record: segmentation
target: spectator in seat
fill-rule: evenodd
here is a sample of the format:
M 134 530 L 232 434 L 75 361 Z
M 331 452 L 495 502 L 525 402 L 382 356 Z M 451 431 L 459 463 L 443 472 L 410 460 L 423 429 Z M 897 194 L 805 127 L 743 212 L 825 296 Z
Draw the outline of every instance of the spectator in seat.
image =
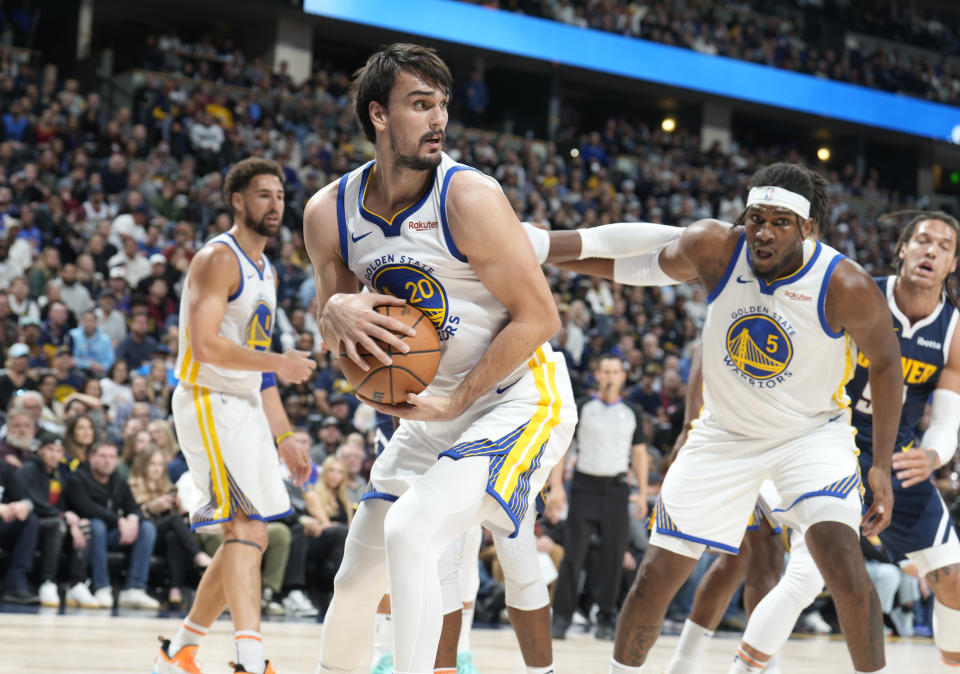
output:
M 145 589 L 157 531 L 153 523 L 145 520 L 127 482 L 117 473 L 118 449 L 114 443 L 102 442 L 92 448 L 87 462 L 82 463 L 70 477 L 67 489 L 70 507 L 81 517 L 89 519 L 91 524 L 90 559 L 93 594 L 102 608 L 112 608 L 114 600 L 107 559 L 108 550 L 124 549 L 130 553 L 126 583 L 118 598 L 119 607 L 157 609 L 161 605 L 146 593 Z
M 345 472 L 345 486 L 349 503 L 355 506 L 360 503 L 360 499 L 367 487 L 367 481 L 361 473 L 366 456 L 364 448 L 352 443 L 346 443 L 337 448 L 336 455 L 341 461 Z
M 117 296 L 108 288 L 100 293 L 98 300 L 98 305 L 94 312 L 98 322 L 98 328 L 110 338 L 111 345 L 114 349 L 127 334 L 126 316 L 121 311 L 117 310 Z
M 7 417 L 6 432 L 0 443 L 0 458 L 2 462 L 10 465 L 15 469 L 20 468 L 36 449 L 36 422 L 30 411 L 15 403 Z
M 149 333 L 149 323 L 147 313 L 138 311 L 130 320 L 129 333 L 118 345 L 116 352 L 117 359 L 125 360 L 131 371 L 137 371 L 142 364 L 151 358 L 157 347 L 157 341 Z
M 0 461 L 0 544 L 11 553 L 9 566 L 3 580 L 2 602 L 22 604 L 37 604 L 40 598 L 28 588 L 27 579 L 33 565 L 39 527 L 39 520 L 33 512 L 33 503 L 23 496 L 15 478 L 16 468 L 8 463 Z
M 85 414 L 80 414 L 70 419 L 67 424 L 63 442 L 64 454 L 64 460 L 71 472 L 89 456 L 90 452 L 97 441 L 96 427 L 91 417 Z
M 80 368 L 99 378 L 104 376 L 113 364 L 115 358 L 113 345 L 110 338 L 99 328 L 97 315 L 92 309 L 82 313 L 79 326 L 69 331 L 70 339 L 76 364 Z
M 64 445 L 56 438 L 44 443 L 16 474 L 22 494 L 32 502 L 34 511 L 39 519 L 39 544 L 41 552 L 39 597 L 41 605 L 58 608 L 60 601 L 56 578 L 63 548 L 69 549 L 69 569 L 66 605 L 93 608 L 100 606 L 86 584 L 89 563 L 88 554 L 89 521 L 81 518 L 74 512 L 66 509 L 66 500 L 64 490 L 70 471 L 64 460 Z
M 188 574 L 192 567 L 205 568 L 211 563 L 211 557 L 202 551 L 192 535 L 184 517 L 184 510 L 177 496 L 176 489 L 167 476 L 165 459 L 162 451 L 151 444 L 149 448 L 135 456 L 129 480 L 130 488 L 146 519 L 154 523 L 157 537 L 156 551 L 164 556 L 170 580 L 168 602 L 170 606 L 177 607 L 182 603 Z
M 6 409 L 13 398 L 18 392 L 29 390 L 36 390 L 37 382 L 29 376 L 29 359 L 30 351 L 28 345 L 21 343 L 11 345 L 7 352 L 6 367 L 0 373 L 0 407 Z

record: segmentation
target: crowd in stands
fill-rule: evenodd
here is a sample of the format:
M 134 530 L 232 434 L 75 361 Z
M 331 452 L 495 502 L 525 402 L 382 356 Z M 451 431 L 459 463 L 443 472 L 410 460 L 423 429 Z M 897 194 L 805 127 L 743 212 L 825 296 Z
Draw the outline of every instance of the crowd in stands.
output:
M 960 106 L 960 16 L 955 11 L 943 16 L 919 8 L 915 3 L 821 0 L 794 0 L 790 2 L 719 2 L 715 0 L 669 0 L 665 2 L 594 0 L 464 0 L 469 2 L 554 20 L 581 27 L 611 32 L 690 49 L 706 54 L 718 55 Z M 844 31 L 883 40 L 843 39 Z M 906 44 L 909 48 L 887 44 L 891 42 Z
M 0 408 L 6 415 L 0 434 L 0 532 L 6 600 L 58 605 L 63 587 L 67 606 L 156 608 L 158 585 L 165 603 L 180 607 L 220 542 L 215 534 L 189 532 L 180 500 L 193 485 L 171 424 L 170 396 L 177 379 L 178 299 L 187 265 L 202 243 L 233 224 L 221 183 L 230 164 L 249 155 L 270 157 L 283 166 L 287 201 L 281 235 L 266 249 L 280 279 L 273 348 L 308 350 L 320 363 L 313 381 L 279 387 L 286 411 L 318 471 L 306 489 L 289 488 L 295 515 L 269 526 L 270 545 L 264 558 L 264 607 L 268 614 L 317 615 L 313 600 L 330 591 L 345 537 L 373 458 L 375 415 L 355 399 L 335 360 L 324 348 L 315 319 L 314 283 L 302 236 L 302 205 L 313 192 L 373 156 L 351 115 L 345 72 L 321 71 L 299 88 L 232 50 L 203 52 L 236 78 L 227 89 L 196 78 L 146 76 L 129 105 L 109 110 L 95 92 L 86 92 L 51 66 L 0 72 L 0 350 L 7 366 L 0 373 Z M 579 156 L 558 153 L 552 143 L 450 125 L 446 146 L 450 155 L 496 177 L 523 220 L 558 228 L 588 227 L 614 221 L 648 221 L 684 225 L 702 217 L 737 218 L 750 175 L 765 162 L 805 160 L 793 150 L 736 146 L 729 152 L 701 149 L 698 136 L 685 130 L 669 133 L 628 119 L 616 118 L 579 140 Z M 577 396 L 592 392 L 594 357 L 611 351 L 628 364 L 628 399 L 641 410 L 656 484 L 681 426 L 690 352 L 707 313 L 700 287 L 633 289 L 548 268 L 563 324 L 553 342 L 569 361 Z M 890 271 L 897 229 L 875 221 L 897 198 L 882 189 L 876 172 L 861 175 L 851 166 L 831 173 L 832 224 L 824 223 L 825 238 L 878 274 Z M 186 54 L 201 51 L 157 42 L 155 69 L 186 68 Z M 562 529 L 554 511 L 540 524 L 543 537 Z M 641 525 L 631 559 L 635 569 L 645 541 Z M 260 88 L 282 88 L 284 97 L 259 96 Z M 957 498 L 947 470 L 946 497 Z

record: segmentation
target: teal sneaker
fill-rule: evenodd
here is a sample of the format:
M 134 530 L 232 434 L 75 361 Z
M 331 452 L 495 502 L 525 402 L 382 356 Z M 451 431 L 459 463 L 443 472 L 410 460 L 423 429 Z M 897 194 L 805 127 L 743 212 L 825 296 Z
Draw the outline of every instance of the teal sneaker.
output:
M 472 652 L 466 651 L 464 652 L 458 653 L 457 660 L 457 674 L 480 674 L 474 664 Z
M 393 674 L 393 658 L 392 654 L 386 654 L 371 668 L 371 674 Z

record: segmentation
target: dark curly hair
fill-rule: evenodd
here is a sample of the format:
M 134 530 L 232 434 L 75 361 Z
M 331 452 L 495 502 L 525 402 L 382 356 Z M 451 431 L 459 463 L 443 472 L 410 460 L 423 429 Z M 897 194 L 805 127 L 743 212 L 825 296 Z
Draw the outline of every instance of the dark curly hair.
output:
M 351 87 L 354 98 L 354 111 L 366 137 L 371 142 L 375 142 L 375 130 L 369 114 L 369 104 L 374 101 L 386 108 L 390 93 L 399 72 L 405 71 L 416 75 L 427 83 L 440 89 L 449 97 L 453 81 L 449 68 L 437 54 L 435 49 L 411 43 L 396 43 L 381 48 L 367 59 L 366 63 L 354 73 L 354 80 Z
M 274 175 L 283 183 L 285 177 L 280 166 L 276 161 L 255 157 L 250 157 L 235 164 L 228 173 L 223 184 L 223 192 L 227 202 L 230 203 L 232 194 L 236 192 L 242 192 L 254 178 L 260 175 Z

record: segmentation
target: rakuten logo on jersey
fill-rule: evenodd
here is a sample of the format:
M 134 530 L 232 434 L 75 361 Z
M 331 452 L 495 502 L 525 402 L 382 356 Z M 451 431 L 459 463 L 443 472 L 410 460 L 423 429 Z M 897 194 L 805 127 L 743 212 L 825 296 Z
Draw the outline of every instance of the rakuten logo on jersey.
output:
M 795 301 L 806 302 L 812 302 L 813 298 L 810 296 L 802 293 L 796 292 L 790 290 L 786 290 L 784 294 L 788 298 Z
M 413 231 L 424 231 L 438 228 L 438 221 L 409 221 L 408 224 L 409 229 Z

